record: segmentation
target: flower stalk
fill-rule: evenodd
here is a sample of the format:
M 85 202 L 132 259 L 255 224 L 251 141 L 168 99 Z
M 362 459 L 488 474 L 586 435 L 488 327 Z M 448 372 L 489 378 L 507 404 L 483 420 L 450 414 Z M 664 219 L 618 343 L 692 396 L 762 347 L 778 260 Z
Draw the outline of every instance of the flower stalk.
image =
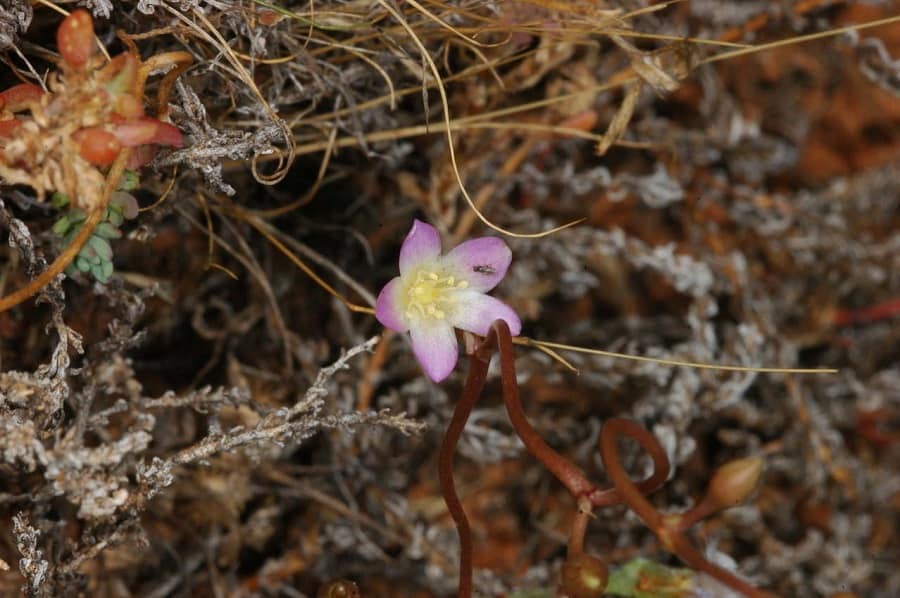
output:
M 584 552 L 584 539 L 594 508 L 626 503 L 658 538 L 665 549 L 673 553 L 694 569 L 707 574 L 734 590 L 750 598 L 772 598 L 771 594 L 757 589 L 737 576 L 707 561 L 684 535 L 686 519 L 663 515 L 647 500 L 646 495 L 661 487 L 669 475 L 670 465 L 664 450 L 655 437 L 635 422 L 620 418 L 611 418 L 603 424 L 599 445 L 602 461 L 613 484 L 613 488 L 601 489 L 591 483 L 579 467 L 550 447 L 528 422 L 521 405 L 515 371 L 512 334 L 506 320 L 498 319 L 491 326 L 485 338 L 469 351 L 469 371 L 463 391 L 444 436 L 438 459 L 438 471 L 442 493 L 460 538 L 460 570 L 457 595 L 463 598 L 471 598 L 473 590 L 473 545 L 471 527 L 455 489 L 452 468 L 455 449 L 467 421 L 485 386 L 489 364 L 494 352 L 499 352 L 503 401 L 514 429 L 530 454 L 540 461 L 563 485 L 574 498 L 577 506 L 569 538 L 568 553 L 561 580 L 560 595 L 576 598 L 601 596 L 606 586 L 606 566 L 601 560 Z M 620 461 L 617 443 L 623 437 L 636 441 L 650 455 L 655 469 L 649 478 L 639 482 L 632 482 Z M 742 480 L 750 480 L 754 462 L 748 461 L 728 468 L 737 472 Z M 714 511 L 704 507 L 695 514 L 704 516 Z M 751 486 L 741 480 L 741 490 Z

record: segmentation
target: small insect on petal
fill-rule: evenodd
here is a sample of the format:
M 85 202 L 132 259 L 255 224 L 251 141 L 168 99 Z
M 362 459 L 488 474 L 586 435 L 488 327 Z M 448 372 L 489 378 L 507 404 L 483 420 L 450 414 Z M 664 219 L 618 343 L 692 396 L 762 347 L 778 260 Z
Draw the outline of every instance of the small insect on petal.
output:
M 123 146 L 114 135 L 99 127 L 80 129 L 73 137 L 80 145 L 80 156 L 94 165 L 103 166 L 111 164 L 118 156 Z
M 90 13 L 83 9 L 77 9 L 63 20 L 57 32 L 57 45 L 60 53 L 66 63 L 73 68 L 80 69 L 84 67 L 92 55 L 95 49 L 93 21 Z
M 16 112 L 27 108 L 28 104 L 39 100 L 45 92 L 39 87 L 29 83 L 22 83 L 9 88 L 0 93 L 0 108 L 4 108 L 12 112 Z

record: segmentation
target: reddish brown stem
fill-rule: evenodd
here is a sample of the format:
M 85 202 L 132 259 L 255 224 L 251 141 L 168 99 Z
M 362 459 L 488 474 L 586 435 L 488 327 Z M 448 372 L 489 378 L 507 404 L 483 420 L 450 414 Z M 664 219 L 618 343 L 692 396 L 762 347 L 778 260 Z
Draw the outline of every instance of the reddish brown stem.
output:
M 639 495 L 650 494 L 662 486 L 668 478 L 670 471 L 670 464 L 665 451 L 652 434 L 640 426 L 628 420 L 613 418 L 604 424 L 604 431 L 611 424 L 610 432 L 614 430 L 636 441 L 650 456 L 654 465 L 653 473 L 645 480 L 635 483 L 628 481 L 639 490 Z M 590 495 L 591 502 L 596 507 L 602 507 L 627 502 L 618 487 L 607 490 L 597 490 Z M 601 437 L 601 456 L 602 454 L 602 435 Z
M 441 489 L 445 502 L 457 528 L 460 540 L 460 569 L 458 585 L 458 597 L 463 598 L 470 598 L 472 594 L 472 538 L 470 526 L 465 512 L 456 492 L 453 474 L 453 457 L 457 443 L 472 410 L 480 396 L 486 381 L 489 362 L 481 359 L 476 355 L 470 357 L 470 368 L 461 398 L 456 407 L 443 439 L 438 458 L 438 470 Z
M 685 513 L 667 518 L 670 527 L 674 526 L 680 531 L 686 530 L 705 518 L 720 509 L 707 495 L 701 501 L 697 503 L 689 510 Z
M 592 516 L 592 505 L 586 497 L 579 500 L 578 509 L 573 520 L 567 551 L 567 558 L 570 560 L 584 552 L 584 538 L 586 534 L 588 524 Z
M 653 446 L 661 448 L 654 438 L 650 443 L 646 437 L 649 433 L 634 422 L 619 418 L 612 418 L 604 422 L 601 432 L 600 441 L 601 456 L 608 475 L 623 500 L 644 522 L 648 527 L 655 531 L 662 528 L 662 516 L 643 495 L 637 486 L 632 483 L 620 462 L 616 443 L 619 436 L 627 436 L 636 440 L 640 437 L 644 442 L 639 441 L 642 447 Z
M 470 414 L 484 387 L 489 365 L 493 352 L 499 350 L 503 396 L 508 415 L 515 431 L 531 454 L 543 464 L 567 489 L 579 503 L 579 511 L 573 523 L 569 544 L 570 557 L 582 554 L 584 537 L 593 508 L 626 502 L 633 504 L 629 497 L 633 492 L 649 506 L 640 493 L 654 491 L 662 485 L 669 475 L 670 467 L 664 450 L 650 433 L 633 423 L 625 420 L 614 420 L 613 426 L 619 434 L 629 436 L 639 443 L 653 459 L 654 471 L 650 477 L 636 484 L 629 482 L 628 488 L 624 490 L 617 484 L 615 488 L 601 491 L 589 481 L 580 468 L 551 448 L 528 422 L 521 404 L 516 379 L 512 339 L 507 323 L 498 319 L 492 326 L 488 335 L 470 354 L 470 368 L 461 398 L 455 409 L 440 449 L 438 466 L 441 489 L 449 511 L 457 527 L 460 538 L 460 570 L 458 597 L 469 598 L 472 593 L 472 539 L 470 525 L 456 492 L 452 471 L 454 451 Z M 649 507 L 659 518 L 659 513 Z
M 509 418 L 515 431 L 531 454 L 541 462 L 567 489 L 575 497 L 586 495 L 595 489 L 580 469 L 549 446 L 537 432 L 531 427 L 526 418 L 520 402 L 518 385 L 516 381 L 513 344 L 508 326 L 504 320 L 496 320 L 485 343 L 497 342 L 499 347 L 503 396 Z

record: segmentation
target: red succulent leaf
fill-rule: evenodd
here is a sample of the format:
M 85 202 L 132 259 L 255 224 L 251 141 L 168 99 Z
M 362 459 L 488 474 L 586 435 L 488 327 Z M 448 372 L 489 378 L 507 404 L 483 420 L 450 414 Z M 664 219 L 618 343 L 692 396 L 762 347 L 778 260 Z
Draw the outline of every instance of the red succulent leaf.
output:
M 132 151 L 127 162 L 126 167 L 131 170 L 137 170 L 152 161 L 156 154 L 156 147 L 151 145 L 144 145 L 134 148 Z
M 21 120 L 14 118 L 10 119 L 0 120 L 0 137 L 6 137 L 11 136 L 14 131 L 22 124 Z
M 179 148 L 183 146 L 183 138 L 181 132 L 174 126 L 156 119 L 144 116 L 139 118 L 123 122 L 117 125 L 114 130 L 117 137 L 124 147 L 134 147 L 147 144 L 153 144 L 169 146 Z
M 145 117 L 126 121 L 116 125 L 113 130 L 115 135 L 124 147 L 134 147 L 146 144 L 156 135 L 157 121 Z
M 150 143 L 176 148 L 177 149 L 183 147 L 183 136 L 180 130 L 173 125 L 161 121 L 157 121 L 157 129 L 156 134 Z
M 77 9 L 67 16 L 62 22 L 57 31 L 57 44 L 59 51 L 65 62 L 73 68 L 80 69 L 84 67 L 92 55 L 95 49 L 94 38 L 94 31 L 92 18 L 89 12 L 83 9 Z
M 29 83 L 22 83 L 9 88 L 0 93 L 0 108 L 4 107 L 8 110 L 15 112 L 27 108 L 28 104 L 37 101 L 44 93 L 40 87 Z
M 112 163 L 121 151 L 122 145 L 115 135 L 100 127 L 90 127 L 78 131 L 72 136 L 80 145 L 80 156 L 94 165 L 104 166 Z

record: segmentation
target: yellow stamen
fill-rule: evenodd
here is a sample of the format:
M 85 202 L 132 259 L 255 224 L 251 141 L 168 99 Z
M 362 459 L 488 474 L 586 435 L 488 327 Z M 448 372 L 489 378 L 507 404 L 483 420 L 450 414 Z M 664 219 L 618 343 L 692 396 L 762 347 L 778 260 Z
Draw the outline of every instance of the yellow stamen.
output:
M 409 317 L 420 317 L 433 318 L 439 320 L 445 319 L 454 306 L 458 303 L 458 299 L 455 295 L 456 291 L 467 288 L 469 283 L 454 276 L 443 276 L 437 272 L 425 270 L 421 270 L 415 273 L 414 279 L 407 292 L 407 306 L 405 314 Z

